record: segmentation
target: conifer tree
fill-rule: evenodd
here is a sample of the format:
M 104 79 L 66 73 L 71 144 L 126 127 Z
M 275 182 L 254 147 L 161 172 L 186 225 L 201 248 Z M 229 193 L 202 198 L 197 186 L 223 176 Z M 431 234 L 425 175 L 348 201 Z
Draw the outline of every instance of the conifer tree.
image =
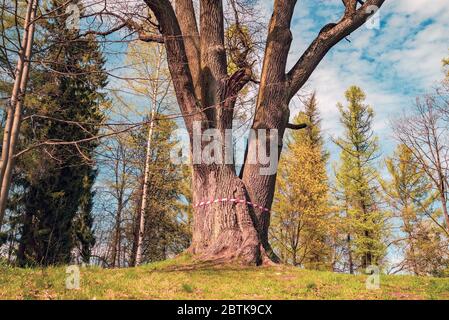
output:
M 36 40 L 40 54 L 35 57 L 43 62 L 32 70 L 30 82 L 31 94 L 27 97 L 24 117 L 30 119 L 22 125 L 20 144 L 21 149 L 31 148 L 29 152 L 25 153 L 19 158 L 14 181 L 15 188 L 19 191 L 13 199 L 15 207 L 15 217 L 12 221 L 21 228 L 17 257 L 20 265 L 39 264 L 45 265 L 71 262 L 73 249 L 77 247 L 84 262 L 89 262 L 90 250 L 94 243 L 92 228 L 93 223 L 92 208 L 93 186 L 96 174 L 94 151 L 98 143 L 97 139 L 79 143 L 68 143 L 94 137 L 99 133 L 100 126 L 104 119 L 101 105 L 105 103 L 105 94 L 100 91 L 106 86 L 107 77 L 103 69 L 105 61 L 94 37 L 86 37 L 78 38 L 78 30 L 67 30 L 65 22 L 66 16 L 62 0 L 53 0 L 50 4 L 48 18 L 39 22 L 39 36 Z
M 379 187 L 377 182 L 378 174 L 375 161 L 378 156 L 378 141 L 373 132 L 372 125 L 374 114 L 373 109 L 364 103 L 365 99 L 365 94 L 359 87 L 353 86 L 346 91 L 345 95 L 348 102 L 347 106 L 338 104 L 341 122 L 345 129 L 343 137 L 339 138 L 334 142 L 341 148 L 340 163 L 336 177 L 337 189 L 341 190 L 340 205 L 347 231 L 349 270 L 352 274 L 356 268 L 361 268 L 363 272 L 370 265 L 379 265 L 382 261 L 385 251 L 384 243 L 385 217 L 379 206 Z
M 305 110 L 297 115 L 295 119 L 295 123 L 307 123 L 307 129 L 300 131 L 294 131 L 288 139 L 287 148 L 280 162 L 279 171 L 271 231 L 272 241 L 276 251 L 284 262 L 309 268 L 318 269 L 330 268 L 330 249 L 328 239 L 328 233 L 330 225 L 328 203 L 328 183 L 326 169 L 326 163 L 329 155 L 324 151 L 323 140 L 321 133 L 319 113 L 315 93 L 305 102 Z

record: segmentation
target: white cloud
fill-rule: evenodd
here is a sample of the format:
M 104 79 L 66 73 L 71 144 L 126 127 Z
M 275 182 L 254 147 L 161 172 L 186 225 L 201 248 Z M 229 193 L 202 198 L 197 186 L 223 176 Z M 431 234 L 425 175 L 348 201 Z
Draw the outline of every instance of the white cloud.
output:
M 393 144 L 388 123 L 389 119 L 414 102 L 414 97 L 429 90 L 443 77 L 441 59 L 449 54 L 449 0 L 434 0 L 430 2 L 425 0 L 387 0 L 381 11 L 382 26 L 380 30 L 370 30 L 363 27 L 350 36 L 351 43 L 343 41 L 333 49 L 315 71 L 307 85 L 307 90 L 316 89 L 322 113 L 323 127 L 328 134 L 337 135 L 341 130 L 338 120 L 337 102 L 344 102 L 344 91 L 351 85 L 356 84 L 363 88 L 367 95 L 367 102 L 374 107 L 376 114 L 374 127 L 378 135 L 382 136 L 382 146 L 386 152 L 390 152 Z M 296 19 L 293 28 L 294 41 L 292 46 L 289 64 L 293 64 L 323 25 L 336 20 L 334 13 L 337 6 L 342 7 L 341 1 L 329 1 L 317 8 L 315 1 L 307 0 L 297 5 L 295 17 L 306 17 Z M 328 18 L 334 16 L 334 20 Z

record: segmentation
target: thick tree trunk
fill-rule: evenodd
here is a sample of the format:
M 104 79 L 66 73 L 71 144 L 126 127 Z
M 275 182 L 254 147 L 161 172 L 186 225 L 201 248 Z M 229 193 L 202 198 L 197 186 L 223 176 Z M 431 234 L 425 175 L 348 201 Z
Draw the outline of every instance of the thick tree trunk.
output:
M 232 166 L 208 166 L 202 165 L 194 167 L 193 176 L 193 199 L 195 204 L 202 204 L 194 208 L 193 229 L 193 239 L 189 251 L 202 260 L 211 260 L 223 262 L 231 261 L 254 265 L 259 265 L 271 262 L 262 244 L 255 218 L 255 212 L 260 210 L 247 203 L 252 201 L 248 196 L 247 189 L 243 183 L 236 175 Z

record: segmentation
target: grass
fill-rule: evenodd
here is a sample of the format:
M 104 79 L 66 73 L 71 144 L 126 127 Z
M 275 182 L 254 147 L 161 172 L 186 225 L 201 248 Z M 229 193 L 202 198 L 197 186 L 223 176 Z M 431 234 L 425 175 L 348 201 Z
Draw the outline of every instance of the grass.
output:
M 359 275 L 355 276 L 327 272 L 303 270 L 289 266 L 245 267 L 234 265 L 216 265 L 205 263 L 197 263 L 187 256 L 182 256 L 175 259 L 128 269 L 103 269 L 95 267 L 81 268 L 80 289 L 66 289 L 66 267 L 60 267 L 41 269 L 23 269 L 0 266 L 0 299 L 408 299 L 449 299 L 449 279 L 440 279 L 428 277 L 400 276 L 380 276 L 380 289 L 374 290 L 365 289 L 367 276 Z

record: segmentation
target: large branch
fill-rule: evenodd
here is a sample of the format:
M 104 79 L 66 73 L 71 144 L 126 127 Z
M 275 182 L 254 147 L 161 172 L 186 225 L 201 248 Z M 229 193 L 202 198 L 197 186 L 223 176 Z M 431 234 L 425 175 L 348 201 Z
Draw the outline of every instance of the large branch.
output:
M 363 25 L 373 14 L 371 6 L 381 7 L 386 0 L 367 0 L 358 10 L 354 10 L 356 4 L 354 1 L 344 0 L 346 7 L 346 11 L 344 16 L 337 24 L 329 24 L 323 28 L 317 37 L 308 48 L 287 75 L 288 79 L 290 83 L 289 88 L 289 95 L 292 97 L 306 82 L 312 73 L 327 53 L 333 46 Z
M 285 69 L 292 39 L 292 35 L 290 29 L 291 22 L 296 2 L 291 0 L 275 0 L 273 12 L 269 25 L 269 29 L 266 44 L 264 58 L 256 107 L 256 111 L 254 119 L 253 128 L 282 128 L 288 120 L 288 116 L 284 110 L 288 110 L 288 104 L 286 92 L 286 78 Z
M 292 35 L 290 30 L 290 26 L 294 10 L 296 4 L 296 0 L 276 0 L 274 4 L 274 10 L 270 21 L 262 71 L 261 77 L 260 94 L 263 94 L 265 87 L 283 83 L 285 79 L 285 69 L 292 39 Z
M 222 83 L 227 77 L 227 68 L 226 53 L 224 43 L 224 28 L 223 7 L 222 0 L 200 0 L 200 32 L 201 38 L 200 42 L 201 52 L 201 84 L 203 87 L 203 94 L 202 98 L 204 105 L 209 106 L 214 105 L 220 102 L 220 98 L 218 92 Z
M 200 106 L 198 105 L 191 74 L 183 38 L 178 21 L 172 6 L 169 0 L 145 0 L 146 3 L 153 12 L 158 20 L 160 32 L 164 38 L 165 47 L 167 52 L 168 65 L 171 75 L 177 98 L 178 103 L 185 120 L 187 129 L 192 133 L 192 121 L 197 117 L 189 116 L 199 111 Z M 201 113 L 196 114 L 201 116 Z
M 201 97 L 200 72 L 201 69 L 200 64 L 200 37 L 197 24 L 194 6 L 192 0 L 176 0 L 175 5 L 176 14 L 181 30 L 183 36 L 190 69 L 197 97 Z

